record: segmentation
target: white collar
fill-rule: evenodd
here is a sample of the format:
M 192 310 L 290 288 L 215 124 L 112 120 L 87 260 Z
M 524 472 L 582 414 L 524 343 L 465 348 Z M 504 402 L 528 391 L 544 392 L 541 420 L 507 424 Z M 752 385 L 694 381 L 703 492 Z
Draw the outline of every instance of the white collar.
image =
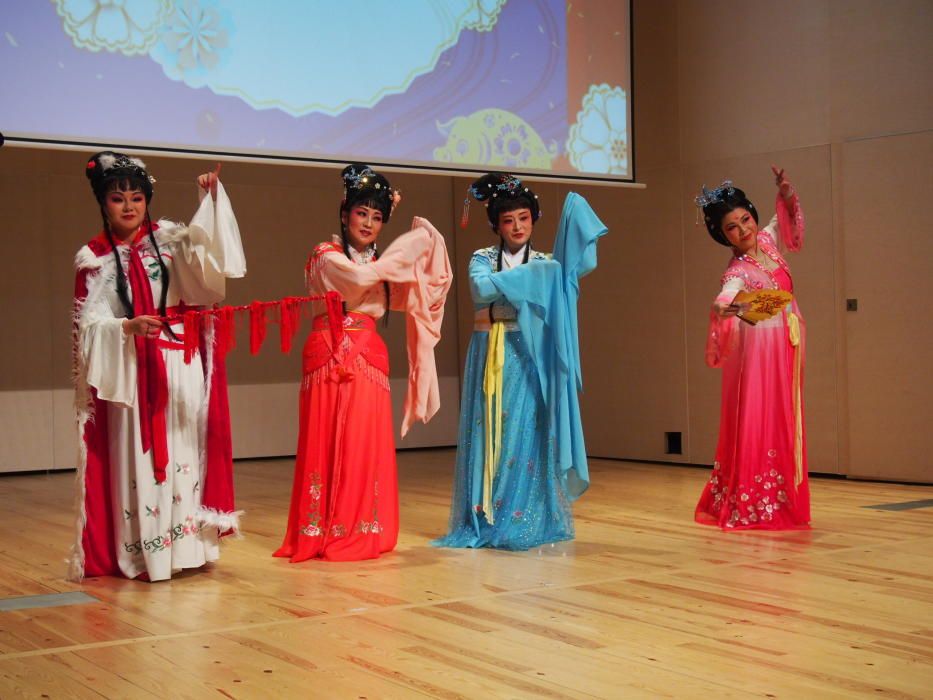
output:
M 503 269 L 511 269 L 520 266 L 524 258 L 525 251 L 528 245 L 527 243 L 514 253 L 511 253 L 507 247 L 502 247 L 502 253 Z

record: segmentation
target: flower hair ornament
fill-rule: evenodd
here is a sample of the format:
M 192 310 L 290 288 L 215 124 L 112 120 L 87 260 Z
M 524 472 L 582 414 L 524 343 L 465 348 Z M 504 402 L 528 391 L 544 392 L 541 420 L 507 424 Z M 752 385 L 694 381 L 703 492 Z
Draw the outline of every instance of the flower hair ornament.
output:
M 509 206 L 514 209 L 516 204 L 524 204 L 531 211 L 533 223 L 537 221 L 541 213 L 537 195 L 513 175 L 504 173 L 488 173 L 474 182 L 468 189 L 468 195 L 465 199 L 460 224 L 462 229 L 467 228 L 469 217 L 470 196 L 484 204 L 491 227 L 495 229 L 497 224 L 499 211 Z

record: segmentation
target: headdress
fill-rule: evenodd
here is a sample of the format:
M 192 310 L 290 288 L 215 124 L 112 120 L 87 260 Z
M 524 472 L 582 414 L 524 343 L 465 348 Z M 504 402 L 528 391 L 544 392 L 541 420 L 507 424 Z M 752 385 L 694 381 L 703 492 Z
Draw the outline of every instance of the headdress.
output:
M 484 202 L 490 224 L 494 230 L 498 224 L 499 212 L 512 210 L 518 208 L 528 208 L 531 212 L 533 223 L 537 221 L 541 214 L 537 195 L 513 175 L 504 173 L 488 173 L 474 182 L 468 190 L 468 196 L 464 201 L 464 206 L 461 221 L 461 227 L 466 228 L 469 215 L 469 194 L 478 201 Z
M 129 179 L 137 181 L 146 197 L 147 202 L 151 200 L 153 192 L 153 185 L 157 180 L 147 172 L 145 163 L 141 159 L 110 151 L 104 151 L 96 154 L 87 162 L 85 173 L 98 200 L 102 200 L 107 190 L 107 185 L 114 180 Z
M 341 208 L 343 212 L 361 202 L 370 202 L 383 214 L 384 222 L 388 222 L 392 212 L 400 198 L 400 193 L 392 188 L 388 180 L 382 175 L 374 171 L 370 166 L 359 163 L 354 163 L 344 168 L 341 174 L 344 184 L 344 196 Z
M 731 211 L 737 208 L 745 208 L 751 213 L 756 222 L 760 221 L 755 207 L 742 190 L 734 186 L 733 181 L 725 179 L 719 187 L 709 190 L 703 185 L 700 193 L 695 199 L 696 206 L 703 211 L 704 222 L 711 237 L 718 243 L 725 246 L 731 246 L 721 227 L 722 218 Z

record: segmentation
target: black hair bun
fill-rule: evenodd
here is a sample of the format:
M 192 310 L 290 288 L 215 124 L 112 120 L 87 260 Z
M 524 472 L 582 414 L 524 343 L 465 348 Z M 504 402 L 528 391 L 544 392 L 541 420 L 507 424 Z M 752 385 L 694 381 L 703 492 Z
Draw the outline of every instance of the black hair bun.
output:
M 486 204 L 487 216 L 494 230 L 498 224 L 498 217 L 500 213 L 514 210 L 520 208 L 527 208 L 531 211 L 533 223 L 540 217 L 540 208 L 537 195 L 516 176 L 505 173 L 494 172 L 485 174 L 474 182 L 468 192 L 477 200 Z

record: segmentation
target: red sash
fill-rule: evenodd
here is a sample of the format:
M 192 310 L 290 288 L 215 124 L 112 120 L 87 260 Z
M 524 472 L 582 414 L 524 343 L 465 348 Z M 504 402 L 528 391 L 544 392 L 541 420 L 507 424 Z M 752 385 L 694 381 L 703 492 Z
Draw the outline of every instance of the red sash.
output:
M 154 477 L 159 484 L 165 481 L 168 458 L 166 416 L 168 397 L 167 375 L 164 361 L 156 338 L 138 336 L 134 337 L 137 356 L 137 386 L 141 441 L 144 453 L 152 450 Z M 129 248 L 129 266 L 128 277 L 133 299 L 134 315 L 158 315 L 153 299 L 151 286 L 140 256 L 138 246 Z

